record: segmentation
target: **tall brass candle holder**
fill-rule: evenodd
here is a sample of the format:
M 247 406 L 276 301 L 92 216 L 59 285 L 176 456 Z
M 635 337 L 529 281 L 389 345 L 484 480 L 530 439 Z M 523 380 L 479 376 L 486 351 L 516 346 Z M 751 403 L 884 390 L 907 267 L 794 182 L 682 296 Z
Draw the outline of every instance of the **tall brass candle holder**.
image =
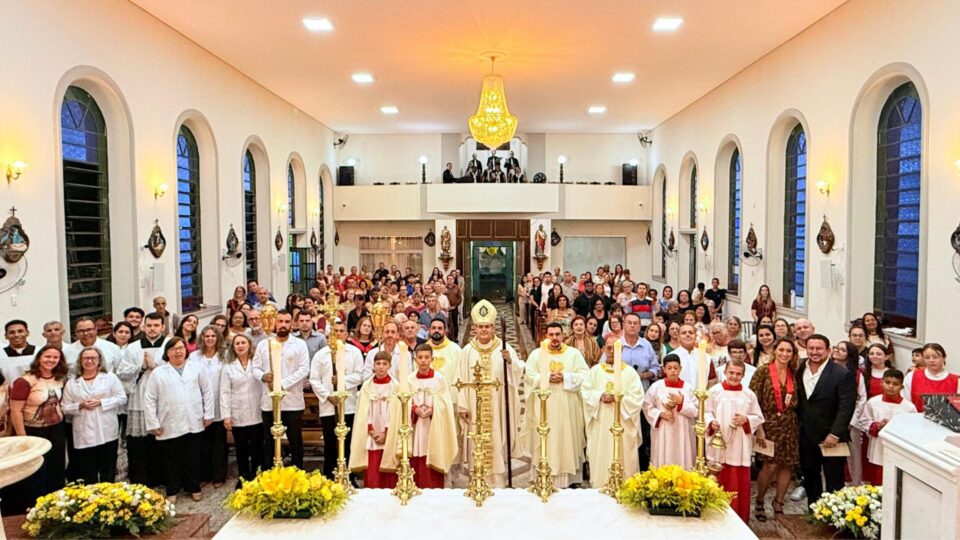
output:
M 613 435 L 613 460 L 608 470 L 608 478 L 606 483 L 599 491 L 603 494 L 608 495 L 616 499 L 619 490 L 623 482 L 624 472 L 622 452 L 622 437 L 624 430 L 622 423 L 621 403 L 623 395 L 620 391 L 614 394 L 614 420 L 609 432 Z
M 551 394 L 550 389 L 539 389 L 532 392 L 540 399 L 540 421 L 537 427 L 537 431 L 540 437 L 540 447 L 539 458 L 536 470 L 536 477 L 534 483 L 527 489 L 531 492 L 538 495 L 543 502 L 547 502 L 550 496 L 557 490 L 553 482 L 547 451 L 547 436 L 550 431 L 550 428 L 547 422 L 547 400 Z
M 698 473 L 705 476 L 715 476 L 721 470 L 722 465 L 708 461 L 705 451 L 706 447 L 706 429 L 704 405 L 709 393 L 706 389 L 697 389 L 692 393 L 698 400 L 698 415 L 695 424 L 695 430 L 697 445 L 697 456 L 695 462 L 694 470 Z
M 345 439 L 350 430 L 345 421 L 345 402 L 349 395 L 347 391 L 337 391 L 331 395 L 335 399 L 338 421 L 334 431 L 338 441 L 338 447 L 337 466 L 334 479 L 343 488 L 346 493 L 351 494 L 357 491 L 351 484 L 349 478 L 349 471 L 345 455 Z
M 283 398 L 288 392 L 281 390 L 277 391 L 271 391 L 269 394 L 272 400 L 273 412 L 273 423 L 271 427 L 270 432 L 274 439 L 274 455 L 273 464 L 274 468 L 279 468 L 283 466 L 282 455 L 282 439 L 286 431 L 286 427 L 282 424 L 280 403 Z
M 488 380 L 483 377 L 483 368 L 479 362 L 474 365 L 473 372 L 473 382 L 465 383 L 458 379 L 454 386 L 459 390 L 466 388 L 472 388 L 476 394 L 475 403 L 476 417 L 474 430 L 468 433 L 468 437 L 473 443 L 473 467 L 470 473 L 470 481 L 465 495 L 473 499 L 477 507 L 481 506 L 486 499 L 494 494 L 487 480 L 486 461 L 487 457 L 484 449 L 491 436 L 490 432 L 486 430 L 486 423 L 491 421 L 482 414 L 483 392 L 484 388 L 498 389 L 500 385 L 500 380 Z
M 398 480 L 392 494 L 400 499 L 401 505 L 405 505 L 412 497 L 421 493 L 414 481 L 414 472 L 410 464 L 409 458 L 411 437 L 413 430 L 410 424 L 408 404 L 413 393 L 408 391 L 399 391 L 396 395 L 400 402 L 401 410 L 401 424 L 398 432 L 401 449 L 401 456 L 398 471 Z

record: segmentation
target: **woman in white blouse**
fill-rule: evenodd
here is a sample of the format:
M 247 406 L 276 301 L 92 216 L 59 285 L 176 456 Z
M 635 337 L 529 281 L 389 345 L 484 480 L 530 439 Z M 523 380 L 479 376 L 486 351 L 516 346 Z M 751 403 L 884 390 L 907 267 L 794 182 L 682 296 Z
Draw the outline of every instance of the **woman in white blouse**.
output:
M 201 483 L 212 482 L 214 488 L 219 488 L 226 481 L 227 471 L 228 453 L 226 432 L 220 410 L 219 395 L 220 376 L 224 358 L 225 341 L 222 332 L 217 326 L 208 325 L 201 333 L 197 350 L 190 354 L 188 361 L 200 363 L 206 371 L 214 393 L 214 421 L 204 429 L 201 444 Z
M 143 404 L 146 427 L 156 438 L 163 470 L 162 476 L 168 500 L 175 503 L 177 494 L 183 489 L 196 501 L 202 500 L 200 477 L 202 464 L 200 459 L 202 431 L 213 421 L 215 399 L 212 386 L 206 371 L 199 362 L 187 362 L 187 347 L 183 338 L 173 337 L 165 344 L 163 358 L 167 363 L 156 368 L 146 386 Z
M 221 371 L 219 393 L 220 412 L 225 427 L 233 435 L 239 474 L 242 479 L 252 480 L 258 467 L 263 464 L 263 432 L 260 406 L 263 384 L 253 373 L 251 363 L 254 354 L 252 338 L 245 334 L 237 334 L 233 338 L 230 350 L 226 353 L 228 362 Z
M 89 484 L 100 482 L 113 482 L 115 478 L 119 433 L 118 412 L 122 410 L 127 398 L 121 382 L 115 374 L 107 372 L 102 353 L 97 347 L 90 346 L 80 351 L 78 375 L 66 383 L 61 405 L 64 413 L 72 418 L 72 432 L 75 451 L 74 456 L 73 472 L 77 479 Z

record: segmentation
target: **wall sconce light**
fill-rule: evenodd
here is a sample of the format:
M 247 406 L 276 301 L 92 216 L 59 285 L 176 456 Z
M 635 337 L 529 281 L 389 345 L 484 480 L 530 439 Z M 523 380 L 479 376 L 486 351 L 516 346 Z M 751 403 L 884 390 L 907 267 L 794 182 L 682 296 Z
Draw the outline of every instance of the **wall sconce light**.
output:
M 636 167 L 638 164 L 638 160 L 635 158 L 631 158 L 628 162 L 628 164 L 632 167 Z
M 667 215 L 667 216 L 671 217 L 674 215 L 675 211 L 672 206 L 668 206 L 665 210 L 665 212 Z
M 287 205 L 288 204 L 282 203 L 277 206 L 277 211 L 278 215 L 282 215 L 286 213 L 288 209 Z
M 312 213 L 314 217 L 316 217 L 320 215 L 320 207 L 321 206 L 317 205 L 312 208 Z
M 419 158 L 419 162 L 421 166 L 422 183 L 426 184 L 426 165 L 428 162 L 428 157 L 422 154 Z
M 956 170 L 959 174 L 960 172 L 960 160 L 958 160 L 954 162 L 954 166 L 956 167 Z
M 564 165 L 567 161 L 567 157 L 564 155 L 559 155 L 557 158 L 557 162 L 559 165 L 559 182 L 564 184 Z
M 816 182 L 816 186 L 821 195 L 829 196 L 830 192 L 830 185 L 825 179 L 821 179 Z
M 354 167 L 356 166 L 357 162 L 358 161 L 354 158 L 349 158 L 346 162 L 347 166 Z
M 165 183 L 159 183 L 154 186 L 154 192 L 153 192 L 155 200 L 157 200 L 165 195 L 169 189 L 169 185 Z
M 706 204 L 702 203 L 698 203 L 697 206 L 697 210 L 701 213 L 705 214 L 707 212 L 707 208 Z
M 27 166 L 27 164 L 21 161 L 15 161 L 7 165 L 6 170 L 6 176 L 8 184 L 17 179 L 21 176 Z

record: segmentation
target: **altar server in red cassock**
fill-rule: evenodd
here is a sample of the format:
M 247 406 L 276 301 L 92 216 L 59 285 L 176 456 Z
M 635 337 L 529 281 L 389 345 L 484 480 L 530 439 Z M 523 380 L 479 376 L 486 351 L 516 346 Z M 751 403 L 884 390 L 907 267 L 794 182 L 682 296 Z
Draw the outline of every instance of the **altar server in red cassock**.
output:
M 695 454 L 694 422 L 698 414 L 697 403 L 692 394 L 693 386 L 680 378 L 681 365 L 679 356 L 670 353 L 663 360 L 662 371 L 666 374 L 666 378 L 654 383 L 645 394 L 642 409 L 651 426 L 651 464 L 655 467 L 674 463 L 688 470 L 694 466 Z
M 859 428 L 867 438 L 864 442 L 867 449 L 866 460 L 863 464 L 863 482 L 877 486 L 882 485 L 883 470 L 882 463 L 882 444 L 878 439 L 879 433 L 895 415 L 918 412 L 915 405 L 901 395 L 904 377 L 903 373 L 895 369 L 888 369 L 883 375 L 883 389 L 882 394 L 874 396 L 868 400 L 858 421 Z
M 946 353 L 943 347 L 936 343 L 927 343 L 922 348 L 922 354 L 926 364 L 925 369 L 916 369 L 905 376 L 904 384 L 903 397 L 913 402 L 919 412 L 924 412 L 924 407 L 921 396 L 929 394 L 940 394 L 951 395 L 958 392 L 958 375 L 946 371 Z
M 381 351 L 376 354 L 373 363 L 373 377 L 365 382 L 361 389 L 354 421 L 349 467 L 354 471 L 365 471 L 364 488 L 394 488 L 397 481 L 396 469 L 385 462 L 384 449 L 390 449 L 391 457 L 395 452 L 397 439 L 396 434 L 399 427 L 399 402 L 396 396 L 398 384 L 389 374 L 392 356 L 389 352 Z
M 430 344 L 421 344 L 415 349 L 416 376 L 411 381 L 411 414 L 413 430 L 411 448 L 411 464 L 414 470 L 414 480 L 417 486 L 423 488 L 444 488 L 445 476 L 457 455 L 458 447 L 455 415 L 448 383 L 440 372 L 432 368 L 433 350 Z

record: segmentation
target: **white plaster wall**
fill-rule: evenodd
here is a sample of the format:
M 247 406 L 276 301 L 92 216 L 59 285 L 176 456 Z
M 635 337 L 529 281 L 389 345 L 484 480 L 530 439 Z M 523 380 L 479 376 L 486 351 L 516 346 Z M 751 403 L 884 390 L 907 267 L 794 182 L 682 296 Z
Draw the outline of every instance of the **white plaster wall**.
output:
M 651 247 L 647 245 L 645 238 L 647 228 L 651 223 L 647 221 L 608 221 L 602 222 L 590 221 L 552 220 L 552 227 L 556 229 L 562 239 L 571 236 L 602 237 L 623 237 L 626 241 L 626 261 L 605 261 L 600 264 L 610 264 L 611 269 L 617 264 L 623 264 L 625 268 L 630 268 L 632 277 L 636 280 L 650 281 L 651 277 L 649 261 L 652 252 Z M 564 253 L 563 242 L 551 250 L 551 258 L 548 262 L 551 268 L 555 266 L 565 267 L 563 263 Z M 594 267 L 590 272 L 596 272 Z
M 103 111 L 125 115 L 131 138 L 124 156 L 111 155 L 111 183 L 129 187 L 129 197 L 112 188 L 111 212 L 127 213 L 134 221 L 112 222 L 114 250 L 126 256 L 145 243 L 154 219 L 158 219 L 169 245 L 160 261 L 166 270 L 156 287 L 140 287 L 152 257 L 134 254 L 135 269 L 127 273 L 115 266 L 114 312 L 135 304 L 148 304 L 152 295 L 165 294 L 172 308 L 178 308 L 178 268 L 175 257 L 176 169 L 174 144 L 178 118 L 186 111 L 197 111 L 207 120 L 215 142 L 216 174 L 202 177 L 201 183 L 216 183 L 217 207 L 203 209 L 218 213 L 219 226 L 203 228 L 204 250 L 221 251 L 231 222 L 242 238 L 242 156 L 247 140 L 261 140 L 269 162 L 269 183 L 260 184 L 271 209 L 260 215 L 271 251 L 261 253 L 262 260 L 277 255 L 271 244 L 278 225 L 286 229 L 285 217 L 275 211 L 277 204 L 286 201 L 286 164 L 294 151 L 304 160 L 306 198 L 301 209 L 316 206 L 320 167 L 335 165 L 331 131 L 128 2 L 117 0 L 98 0 L 85 2 L 6 1 L 0 21 L 0 50 L 4 51 L 4 68 L 11 76 L 0 90 L 0 165 L 19 159 L 30 164 L 25 174 L 11 185 L 0 180 L 0 207 L 15 206 L 33 243 L 28 254 L 30 265 L 25 285 L 0 296 L 0 319 L 26 318 L 38 338 L 42 321 L 65 318 L 65 293 L 61 288 L 62 235 L 58 232 L 58 197 L 62 165 L 59 152 L 59 114 L 63 90 L 77 77 L 87 77 L 93 85 L 116 88 L 118 111 Z M 222 304 L 243 278 L 242 265 L 232 269 L 205 264 L 204 273 L 221 272 L 219 290 L 204 290 L 207 304 Z M 275 266 L 275 257 L 260 281 L 271 282 L 279 297 L 287 291 L 287 269 Z M 172 192 L 155 202 L 152 187 L 161 181 L 170 185 Z M 107 138 L 113 144 L 122 131 L 111 130 Z M 297 225 L 309 227 L 315 219 L 312 214 Z M 333 232 L 328 228 L 328 245 L 332 245 Z M 120 157 L 127 167 L 114 167 Z
M 564 169 L 564 182 L 593 181 L 620 183 L 622 175 L 622 165 L 632 159 L 638 159 L 638 184 L 645 184 L 647 165 L 646 156 L 647 150 L 641 147 L 635 133 L 624 134 L 547 134 L 545 139 L 544 165 L 548 181 L 559 181 L 559 165 L 556 158 L 563 154 L 567 159 Z
M 790 111 L 799 112 L 808 128 L 808 265 L 806 313 L 820 330 L 836 340 L 844 335 L 843 322 L 870 309 L 868 295 L 849 296 L 848 285 L 824 283 L 822 261 L 835 264 L 846 274 L 845 283 L 872 281 L 873 259 L 848 257 L 848 243 L 873 243 L 872 235 L 851 236 L 851 207 L 874 206 L 872 198 L 860 196 L 865 190 L 851 186 L 852 175 L 859 182 L 876 182 L 861 170 L 852 170 L 854 150 L 851 146 L 852 121 L 859 94 L 878 76 L 907 72 L 917 74 L 924 110 L 923 209 L 919 340 L 942 342 L 948 351 L 960 351 L 960 338 L 949 315 L 960 299 L 960 285 L 953 276 L 948 238 L 957 225 L 956 201 L 960 200 L 960 179 L 953 163 L 960 157 L 960 99 L 960 74 L 947 59 L 960 55 L 960 42 L 956 38 L 956 21 L 960 19 L 960 2 L 900 2 L 893 0 L 852 0 L 656 128 L 647 166 L 649 178 L 661 163 L 665 168 L 668 187 L 668 207 L 675 207 L 684 188 L 678 182 L 684 157 L 691 152 L 699 163 L 701 200 L 712 201 L 714 177 L 726 180 L 726 170 L 715 172 L 716 158 L 726 137 L 734 136 L 740 141 L 743 164 L 743 235 L 752 221 L 764 252 L 777 252 L 772 243 L 781 242 L 767 202 L 772 183 L 782 181 L 782 171 L 768 169 L 768 146 L 780 136 L 775 130 L 779 118 Z M 741 302 L 731 302 L 735 313 L 749 316 L 749 304 L 762 282 L 779 283 L 782 257 L 767 256 L 760 267 L 743 266 Z M 827 215 L 838 239 L 834 252 L 825 256 L 817 250 L 814 238 L 823 216 Z M 709 202 L 705 221 L 716 240 L 715 228 L 727 225 L 718 221 L 715 207 L 728 201 Z M 898 363 L 904 367 L 909 360 L 910 340 L 898 340 Z M 814 184 L 821 178 L 832 184 L 829 198 L 817 193 Z M 668 265 L 667 283 L 678 284 L 676 257 Z M 702 257 L 698 275 L 704 281 L 720 272 L 704 267 Z M 668 227 L 677 225 L 687 216 L 682 211 L 670 217 Z M 716 252 L 716 265 L 725 265 L 726 253 Z M 859 143 L 861 151 L 873 152 L 869 143 Z
M 399 182 L 421 182 L 421 166 L 418 160 L 421 155 L 427 156 L 426 177 L 427 182 L 440 183 L 444 166 L 442 147 L 442 134 L 352 134 L 340 154 L 340 165 L 345 165 L 350 158 L 356 159 L 355 174 L 355 184 L 365 184 Z

